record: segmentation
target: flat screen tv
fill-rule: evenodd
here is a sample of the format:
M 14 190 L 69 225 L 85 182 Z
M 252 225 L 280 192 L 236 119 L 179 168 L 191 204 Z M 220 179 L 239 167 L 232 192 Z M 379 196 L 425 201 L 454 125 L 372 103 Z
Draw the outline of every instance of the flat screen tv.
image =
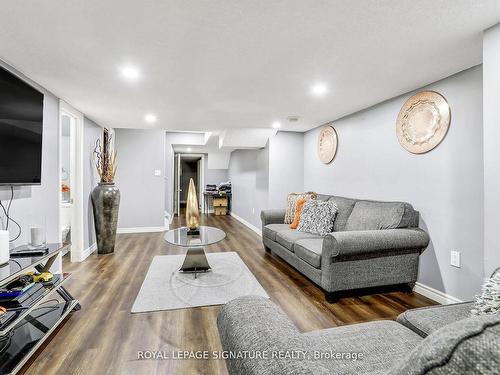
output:
M 14 75 L 0 67 L 0 185 L 37 185 L 41 183 L 43 117 L 43 101 L 44 97 L 42 93 Z

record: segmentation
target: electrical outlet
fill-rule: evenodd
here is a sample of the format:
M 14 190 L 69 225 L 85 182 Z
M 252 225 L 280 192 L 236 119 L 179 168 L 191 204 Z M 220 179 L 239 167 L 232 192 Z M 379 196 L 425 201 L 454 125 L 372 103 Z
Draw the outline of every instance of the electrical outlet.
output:
M 458 251 L 453 251 L 452 249 L 451 253 L 451 257 L 450 261 L 451 265 L 455 267 L 460 268 L 461 266 L 460 252 Z
M 156 169 L 155 171 L 154 169 L 154 176 L 161 176 L 161 170 Z

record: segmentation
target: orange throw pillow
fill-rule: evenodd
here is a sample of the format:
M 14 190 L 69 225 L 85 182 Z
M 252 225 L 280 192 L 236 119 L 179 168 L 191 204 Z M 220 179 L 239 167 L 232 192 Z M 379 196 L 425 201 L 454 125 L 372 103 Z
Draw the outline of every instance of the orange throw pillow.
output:
M 302 198 L 300 199 L 298 199 L 296 203 L 296 210 L 295 208 L 294 218 L 290 226 L 291 229 L 296 229 L 298 226 L 300 219 L 301 213 L 303 206 L 306 201 L 306 199 Z

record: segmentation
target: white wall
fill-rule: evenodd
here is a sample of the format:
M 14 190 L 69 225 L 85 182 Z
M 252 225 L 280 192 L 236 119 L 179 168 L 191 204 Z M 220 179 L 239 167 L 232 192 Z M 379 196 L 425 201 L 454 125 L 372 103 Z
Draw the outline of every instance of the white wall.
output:
M 480 290 L 483 272 L 483 153 L 482 104 L 482 68 L 478 66 L 423 88 L 437 91 L 444 95 L 451 107 L 452 117 L 450 129 L 442 144 L 427 154 L 415 155 L 408 152 L 399 145 L 395 131 L 395 121 L 401 106 L 412 93 L 395 98 L 363 111 L 334 122 L 339 138 L 338 154 L 331 165 L 324 165 L 317 159 L 316 148 L 319 128 L 306 132 L 304 147 L 304 189 L 329 194 L 358 198 L 405 201 L 410 202 L 421 214 L 421 227 L 430 233 L 431 243 L 421 258 L 419 277 L 419 282 L 462 299 L 469 299 Z M 462 269 L 450 266 L 450 250 L 459 250 L 462 255 Z
M 165 131 L 159 130 L 147 130 L 115 129 L 115 147 L 117 151 L 118 167 L 116 175 L 116 186 L 121 190 L 121 200 L 118 224 L 118 228 L 156 228 L 164 226 L 165 188 L 165 161 L 164 157 L 165 147 Z M 161 176 L 154 176 L 154 170 L 161 170 Z
M 61 168 L 67 172 L 67 180 L 63 180 L 60 182 L 68 184 L 71 188 L 70 174 L 71 176 L 71 122 L 69 116 L 62 116 L 61 123 L 61 140 L 60 144 L 61 150 L 60 149 L 61 161 Z
M 489 276 L 495 268 L 500 267 L 500 242 L 498 238 L 498 233 L 500 226 L 500 148 L 498 144 L 500 137 L 500 24 L 485 31 L 483 45 L 483 63 L 484 127 L 484 216 L 484 258 L 485 276 Z

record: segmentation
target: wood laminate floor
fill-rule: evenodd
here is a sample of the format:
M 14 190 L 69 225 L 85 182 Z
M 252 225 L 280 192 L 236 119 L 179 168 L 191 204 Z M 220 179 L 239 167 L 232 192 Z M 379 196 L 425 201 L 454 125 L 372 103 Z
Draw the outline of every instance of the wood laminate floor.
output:
M 38 356 L 24 367 L 22 374 L 83 374 L 87 375 L 124 374 L 228 374 L 223 360 L 138 360 L 138 351 L 154 350 L 173 351 L 221 350 L 216 323 L 219 306 L 135 314 L 130 313 L 131 309 L 153 257 L 159 255 L 185 253 L 182 249 L 167 244 L 163 239 L 163 233 L 118 234 L 115 253 L 111 255 L 92 255 L 83 263 L 64 262 L 65 271 L 74 273 L 66 288 L 81 301 L 82 309 L 72 314 L 47 344 L 39 351 Z M 410 294 L 399 292 L 352 298 L 345 298 L 334 304 L 327 303 L 322 292 L 315 285 L 276 256 L 265 252 L 259 236 L 230 216 L 203 216 L 203 224 L 222 228 L 227 234 L 226 240 L 207 248 L 208 252 L 236 251 L 262 285 L 274 302 L 278 304 L 303 332 L 378 319 L 393 319 L 405 309 L 430 305 L 434 302 L 416 293 Z M 182 219 L 176 218 L 173 224 L 179 227 L 182 223 Z

